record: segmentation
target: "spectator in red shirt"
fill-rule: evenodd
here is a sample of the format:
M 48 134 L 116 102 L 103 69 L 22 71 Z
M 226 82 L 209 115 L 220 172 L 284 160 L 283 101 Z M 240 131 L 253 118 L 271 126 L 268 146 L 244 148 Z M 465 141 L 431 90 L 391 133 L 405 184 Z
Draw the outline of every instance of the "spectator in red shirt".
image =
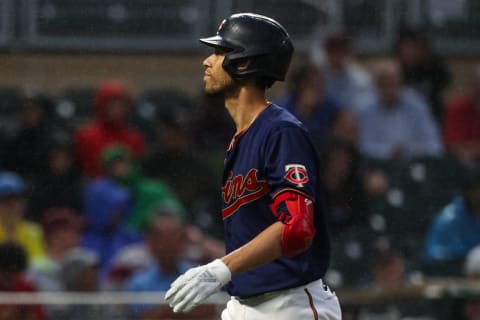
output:
M 77 152 L 82 170 L 85 174 L 91 177 L 96 177 L 101 175 L 101 171 L 99 167 L 101 153 L 109 146 L 113 144 L 124 144 L 136 157 L 140 157 L 144 154 L 145 143 L 143 135 L 129 125 L 130 114 L 132 107 L 132 98 L 123 84 L 115 81 L 110 81 L 100 86 L 96 94 L 94 105 L 95 107 L 95 120 L 87 124 L 76 132 L 75 137 L 75 143 Z
M 448 107 L 444 125 L 444 139 L 445 145 L 450 152 L 454 154 L 457 158 L 465 164 L 472 166 L 480 163 L 480 65 L 477 65 L 472 75 L 470 92 L 465 95 L 460 96 L 454 99 Z
M 27 266 L 27 260 L 25 252 L 18 245 L 11 243 L 0 244 L 0 292 L 35 292 L 37 291 L 35 287 L 30 281 L 25 278 L 24 273 Z M 46 313 L 42 306 L 38 305 L 20 305 L 0 305 L 0 320 L 17 320 L 21 319 L 36 320 L 46 320 Z

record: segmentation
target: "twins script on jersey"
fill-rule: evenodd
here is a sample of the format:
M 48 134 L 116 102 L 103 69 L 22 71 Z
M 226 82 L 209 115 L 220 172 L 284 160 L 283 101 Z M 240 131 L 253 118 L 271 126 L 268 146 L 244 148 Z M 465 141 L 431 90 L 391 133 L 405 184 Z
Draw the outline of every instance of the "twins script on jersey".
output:
M 272 104 L 263 111 L 246 131 L 235 136 L 227 151 L 222 191 L 223 205 L 222 215 L 224 220 L 227 253 L 234 251 L 248 242 L 266 228 L 278 220 L 273 214 L 269 207 L 276 195 L 286 191 L 297 191 L 315 203 L 315 223 L 316 233 L 311 246 L 308 250 L 292 258 L 283 257 L 253 270 L 233 276 L 227 288 L 230 295 L 245 298 L 268 292 L 300 286 L 316 280 L 324 276 L 329 262 L 329 243 L 323 214 L 324 206 L 323 192 L 319 177 L 319 164 L 315 150 L 306 130 L 296 118 L 283 108 Z

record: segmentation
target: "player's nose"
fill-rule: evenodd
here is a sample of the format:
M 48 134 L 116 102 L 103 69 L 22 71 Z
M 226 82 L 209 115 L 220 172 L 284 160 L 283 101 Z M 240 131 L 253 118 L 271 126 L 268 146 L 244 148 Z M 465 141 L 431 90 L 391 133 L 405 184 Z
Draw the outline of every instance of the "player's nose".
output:
M 214 55 L 212 54 L 210 55 L 206 58 L 204 60 L 202 64 L 203 66 L 207 68 L 212 66 L 213 64 L 212 65 L 212 60 Z

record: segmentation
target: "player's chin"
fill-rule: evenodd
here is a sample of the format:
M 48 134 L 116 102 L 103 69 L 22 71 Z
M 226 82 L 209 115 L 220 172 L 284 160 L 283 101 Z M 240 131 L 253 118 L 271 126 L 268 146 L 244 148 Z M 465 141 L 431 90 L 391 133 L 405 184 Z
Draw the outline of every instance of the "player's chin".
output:
M 223 89 L 218 87 L 210 85 L 207 82 L 205 85 L 205 92 L 208 94 L 214 94 L 221 93 L 222 90 Z

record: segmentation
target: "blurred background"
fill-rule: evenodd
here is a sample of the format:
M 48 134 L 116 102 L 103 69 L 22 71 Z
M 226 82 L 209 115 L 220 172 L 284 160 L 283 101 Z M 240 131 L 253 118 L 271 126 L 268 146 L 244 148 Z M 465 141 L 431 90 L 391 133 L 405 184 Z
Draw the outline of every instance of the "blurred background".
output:
M 178 319 L 162 301 L 161 295 L 178 275 L 194 265 L 205 263 L 223 254 L 220 188 L 224 153 L 235 129 L 223 106 L 223 97 L 203 95 L 202 61 L 211 51 L 198 43 L 198 38 L 215 33 L 222 19 L 236 12 L 255 12 L 275 18 L 289 30 L 297 49 L 286 82 L 276 84 L 268 93 L 269 99 L 294 113 L 308 128 L 319 152 L 328 208 L 326 213 L 332 240 L 332 262 L 325 280 L 341 299 L 344 319 L 451 319 L 480 320 L 480 1 L 470 0 L 201 0 L 0 0 L 0 320 L 44 319 Z M 182 319 L 218 319 L 226 298 L 222 294 Z

